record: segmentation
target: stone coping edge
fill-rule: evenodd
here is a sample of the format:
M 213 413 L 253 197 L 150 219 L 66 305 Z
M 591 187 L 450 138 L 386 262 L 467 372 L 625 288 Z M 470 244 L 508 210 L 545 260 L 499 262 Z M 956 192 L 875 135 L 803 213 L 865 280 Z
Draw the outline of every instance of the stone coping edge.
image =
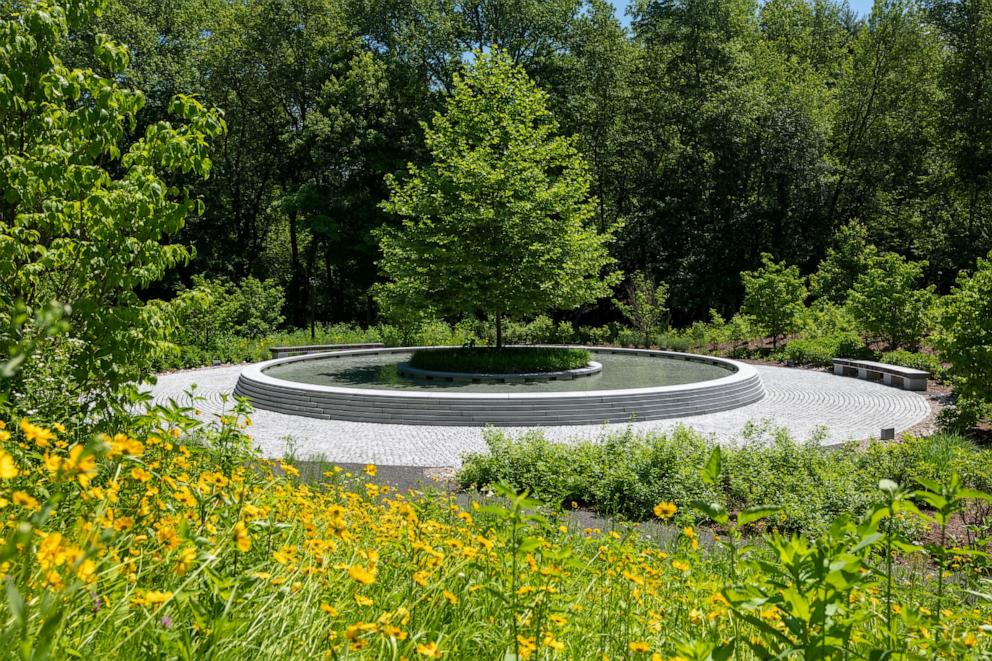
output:
M 293 362 L 350 356 L 386 353 L 409 353 L 414 351 L 447 348 L 443 347 L 421 346 L 346 350 L 274 359 L 246 366 L 242 371 L 240 378 L 260 385 L 295 389 L 302 392 L 347 396 L 384 397 L 407 399 L 499 401 L 504 400 L 556 400 L 569 399 L 580 401 L 595 398 L 625 398 L 635 395 L 648 395 L 721 389 L 760 378 L 753 366 L 724 358 L 668 351 L 587 346 L 577 346 L 595 353 L 632 354 L 701 362 L 722 367 L 731 372 L 728 376 L 686 384 L 638 388 L 572 392 L 510 393 L 470 393 L 418 392 L 397 390 L 342 387 L 302 383 L 275 378 L 265 374 L 265 370 L 275 366 Z M 539 346 L 576 346 L 572 345 L 534 345 Z

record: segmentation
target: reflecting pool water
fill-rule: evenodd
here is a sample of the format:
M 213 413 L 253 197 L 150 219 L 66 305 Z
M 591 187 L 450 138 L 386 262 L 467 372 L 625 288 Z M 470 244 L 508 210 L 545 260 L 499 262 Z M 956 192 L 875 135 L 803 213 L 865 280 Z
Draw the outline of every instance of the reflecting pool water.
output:
M 573 380 L 519 383 L 464 383 L 416 381 L 398 374 L 397 369 L 398 364 L 409 360 L 411 353 L 390 353 L 357 355 L 307 360 L 276 365 L 265 370 L 265 374 L 275 378 L 304 383 L 340 387 L 489 393 L 508 392 L 568 392 L 641 388 L 685 384 L 721 378 L 732 373 L 729 367 L 700 362 L 664 357 L 633 354 L 615 354 L 593 351 L 593 360 L 603 365 L 603 370 L 598 374 Z

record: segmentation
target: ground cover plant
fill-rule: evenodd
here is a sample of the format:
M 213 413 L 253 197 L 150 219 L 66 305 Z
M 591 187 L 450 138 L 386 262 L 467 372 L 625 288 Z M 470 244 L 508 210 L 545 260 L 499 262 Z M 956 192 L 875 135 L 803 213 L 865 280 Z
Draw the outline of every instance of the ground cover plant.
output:
M 758 508 L 728 519 L 719 498 L 699 500 L 732 545 L 715 544 L 690 525 L 669 533 L 661 544 L 636 527 L 577 530 L 560 510 L 543 508 L 506 487 L 497 487 L 497 498 L 456 502 L 449 494 L 394 493 L 374 482 L 375 466 L 353 477 L 329 465 L 320 483 L 305 483 L 291 462 L 265 462 L 247 448 L 250 421 L 235 409 L 207 428 L 173 410 L 131 419 L 129 428 L 109 435 L 28 420 L 8 421 L 0 434 L 0 559 L 7 597 L 0 603 L 0 646 L 21 658 L 168 656 L 182 658 L 602 658 L 682 659 L 852 656 L 861 658 L 890 651 L 913 659 L 987 654 L 992 640 L 985 630 L 992 611 L 983 596 L 968 592 L 985 569 L 980 553 L 950 546 L 914 547 L 889 523 L 918 516 L 901 491 L 885 483 L 861 518 L 837 518 L 816 538 L 769 533 L 765 541 L 740 539 L 737 530 L 775 512 Z M 941 493 L 937 484 L 926 495 L 948 517 L 977 491 Z M 669 522 L 691 506 L 680 499 L 654 503 L 655 516 Z M 894 572 L 885 557 L 888 547 L 915 561 Z M 701 486 L 721 479 L 720 467 L 709 458 L 707 471 L 696 475 Z M 928 567 L 938 564 L 947 571 L 940 583 Z
M 649 520 L 658 501 L 685 503 L 700 499 L 720 500 L 735 512 L 759 505 L 773 505 L 779 508 L 771 519 L 779 530 L 815 535 L 823 532 L 839 514 L 862 515 L 871 508 L 880 479 L 911 485 L 918 479 L 941 480 L 956 472 L 968 487 L 992 491 L 992 451 L 978 448 L 962 437 L 947 435 L 908 439 L 898 444 L 874 442 L 864 446 L 854 443 L 837 448 L 823 448 L 815 438 L 805 443 L 792 439 L 785 431 L 753 426 L 743 434 L 740 443 L 722 447 L 723 474 L 715 485 L 700 481 L 697 469 L 717 446 L 713 441 L 685 426 L 668 433 L 610 433 L 604 440 L 563 444 L 547 441 L 538 430 L 515 439 L 493 429 L 486 437 L 488 452 L 467 456 L 457 478 L 465 488 L 506 483 L 553 503 L 564 505 L 575 502 L 607 515 L 618 515 L 636 521 Z M 679 516 L 689 525 L 702 521 L 701 513 L 683 509 Z M 979 539 L 992 532 L 985 523 L 970 533 Z
M 513 373 L 548 372 L 570 370 L 587 366 L 592 357 L 590 352 L 585 349 L 549 347 L 505 347 L 501 349 L 482 347 L 457 348 L 414 352 L 409 362 L 413 367 L 429 370 L 459 372 Z

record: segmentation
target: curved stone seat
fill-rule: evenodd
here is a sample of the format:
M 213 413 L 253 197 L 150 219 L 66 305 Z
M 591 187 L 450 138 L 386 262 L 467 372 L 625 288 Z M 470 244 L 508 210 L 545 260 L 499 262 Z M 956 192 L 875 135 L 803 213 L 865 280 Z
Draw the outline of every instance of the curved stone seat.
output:
M 265 369 L 290 362 L 337 357 L 386 353 L 407 353 L 430 346 L 342 351 L 272 360 L 247 366 L 240 375 L 234 394 L 249 398 L 257 408 L 314 418 L 379 423 L 462 426 L 548 426 L 615 423 L 682 417 L 729 410 L 761 400 L 765 393 L 759 374 L 750 365 L 713 357 L 662 351 L 584 347 L 594 353 L 626 353 L 702 362 L 727 368 L 728 376 L 689 384 L 643 388 L 570 392 L 504 393 L 463 393 L 350 388 L 302 383 L 278 379 L 265 374 Z

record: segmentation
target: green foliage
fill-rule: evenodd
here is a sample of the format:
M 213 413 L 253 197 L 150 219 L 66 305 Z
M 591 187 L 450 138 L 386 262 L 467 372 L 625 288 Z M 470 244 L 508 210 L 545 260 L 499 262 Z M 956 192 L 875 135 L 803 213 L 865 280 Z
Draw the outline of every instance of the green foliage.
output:
M 598 233 L 590 224 L 596 210 L 588 192 L 592 177 L 571 140 L 556 136 L 557 124 L 547 108 L 546 96 L 502 50 L 490 54 L 478 53 L 463 75 L 457 77 L 444 114 L 437 114 L 425 131 L 432 163 L 424 168 L 411 164 L 404 182 L 388 177 L 391 197 L 382 207 L 404 219 L 401 230 L 382 232 L 380 269 L 390 280 L 377 290 L 380 304 L 401 318 L 481 312 L 497 321 L 497 345 L 501 344 L 501 319 L 538 314 L 552 308 L 570 309 L 604 296 L 619 279 L 619 272 L 603 273 L 613 262 L 606 249 L 615 226 Z
M 194 276 L 192 288 L 181 292 L 164 307 L 172 314 L 177 328 L 176 341 L 181 344 L 207 348 L 214 338 L 227 334 L 253 339 L 258 339 L 274 332 L 284 319 L 281 312 L 284 301 L 283 292 L 273 281 L 259 281 L 252 277 L 236 284 L 222 280 Z
M 145 97 L 123 86 L 117 80 L 128 68 L 128 49 L 102 34 L 88 45 L 103 74 L 64 65 L 58 55 L 69 33 L 103 5 L 99 1 L 25 3 L 14 16 L 5 11 L 0 29 L 0 189 L 0 326 L 16 329 L 9 342 L 35 341 L 47 361 L 60 360 L 60 389 L 97 401 L 122 384 L 147 377 L 153 357 L 160 351 L 164 327 L 155 307 L 145 305 L 136 293 L 190 258 L 186 247 L 164 240 L 181 229 L 187 217 L 200 214 L 204 206 L 180 182 L 206 177 L 210 171 L 208 140 L 222 134 L 225 126 L 218 111 L 208 111 L 192 97 L 175 96 L 167 109 L 180 123 L 154 122 L 140 136 L 133 135 Z M 54 303 L 67 308 L 68 331 L 50 337 L 33 321 Z M 35 366 L 28 357 L 18 378 L 30 379 L 50 369 Z M 12 323 L 18 305 L 23 305 L 24 323 Z
M 673 502 L 682 507 L 698 500 L 721 503 L 728 512 L 768 505 L 780 508 L 767 523 L 783 531 L 823 532 L 840 515 L 860 516 L 868 512 L 876 497 L 875 487 L 882 478 L 906 484 L 919 479 L 942 480 L 957 472 L 968 486 L 984 490 L 992 486 L 992 450 L 979 450 L 959 437 L 940 435 L 928 438 L 912 438 L 900 443 L 849 444 L 838 448 L 824 448 L 815 437 L 805 444 L 794 441 L 784 431 L 752 426 L 744 432 L 740 443 L 722 447 L 719 480 L 701 482 L 695 467 L 706 465 L 715 446 L 712 442 L 683 426 L 672 432 L 638 435 L 631 431 L 610 434 L 600 441 L 565 444 L 550 442 L 535 430 L 514 441 L 496 430 L 487 434 L 488 453 L 468 455 L 457 477 L 461 486 L 482 486 L 504 482 L 556 503 L 578 502 L 605 514 L 618 514 L 634 520 L 650 519 L 653 506 L 660 501 Z M 681 512 L 686 521 L 695 520 L 691 511 Z
M 505 347 L 501 349 L 467 347 L 463 348 L 414 352 L 410 360 L 411 366 L 422 369 L 440 371 L 486 373 L 518 373 L 559 371 L 575 369 L 586 366 L 591 359 L 591 353 L 583 349 L 532 347 Z
M 859 275 L 865 272 L 877 257 L 877 249 L 869 243 L 867 230 L 861 223 L 852 222 L 839 229 L 833 238 L 833 245 L 827 251 L 816 272 L 810 277 L 810 292 L 814 297 L 824 299 L 835 304 L 844 304 Z
M 655 284 L 650 277 L 639 271 L 631 275 L 626 286 L 627 297 L 625 301 L 614 299 L 614 303 L 620 312 L 634 328 L 641 333 L 644 347 L 650 346 L 652 336 L 658 329 L 668 311 L 666 305 L 668 294 L 668 287 L 663 283 Z
M 916 349 L 929 330 L 931 313 L 935 301 L 934 286 L 917 289 L 917 283 L 927 262 L 915 263 L 893 253 L 885 253 L 871 263 L 868 269 L 857 278 L 849 299 L 849 308 L 859 328 L 871 338 L 885 341 L 890 349 L 901 348 Z
M 837 333 L 820 337 L 806 338 L 799 338 L 788 342 L 784 349 L 784 357 L 800 365 L 823 366 L 832 366 L 832 359 L 837 357 L 846 358 L 868 359 L 874 357 L 873 352 L 865 346 L 860 337 L 854 333 Z
M 805 307 L 804 303 L 807 293 L 805 278 L 801 276 L 797 267 L 793 266 L 786 267 L 785 262 L 775 262 L 770 254 L 764 253 L 762 257 L 762 267 L 754 271 L 741 272 L 741 278 L 746 292 L 742 312 L 752 317 L 756 325 L 767 335 L 772 335 L 773 348 L 777 348 L 779 338 L 795 330 Z
M 917 369 L 926 371 L 930 373 L 934 379 L 940 381 L 944 380 L 946 371 L 938 357 L 929 353 L 912 352 L 900 349 L 883 353 L 879 360 L 884 363 Z
M 959 277 L 957 285 L 942 302 L 940 317 L 941 331 L 936 341 L 941 358 L 952 366 L 950 370 L 958 401 L 958 407 L 962 414 L 961 424 L 965 426 L 992 414 L 992 252 L 987 260 L 979 260 L 976 271 L 972 274 L 963 274 Z

